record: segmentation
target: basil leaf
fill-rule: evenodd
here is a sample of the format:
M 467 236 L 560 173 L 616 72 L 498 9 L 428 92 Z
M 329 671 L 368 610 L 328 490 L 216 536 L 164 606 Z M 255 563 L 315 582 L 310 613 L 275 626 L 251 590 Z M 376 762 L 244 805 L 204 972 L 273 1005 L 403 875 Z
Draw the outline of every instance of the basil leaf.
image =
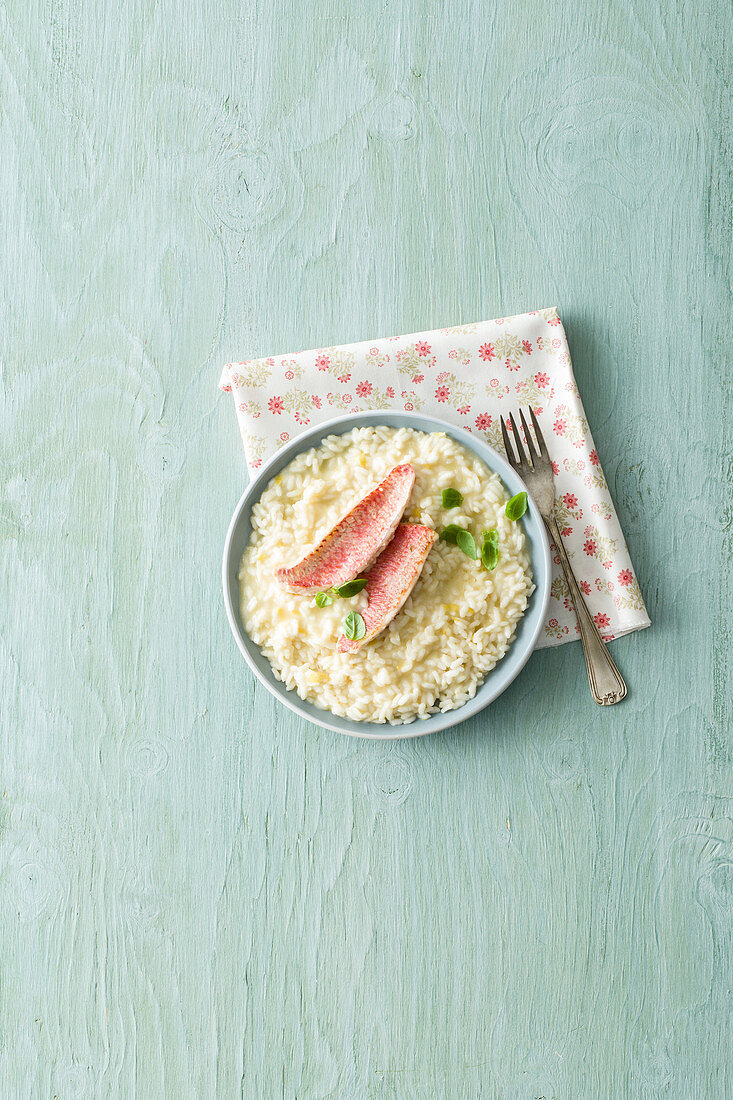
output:
M 470 532 L 456 524 L 449 524 L 440 534 L 440 538 L 449 543 L 457 546 L 467 556 L 473 560 L 477 560 L 477 554 L 475 541 Z
M 483 566 L 489 571 L 493 571 L 496 567 L 499 555 L 497 547 L 493 544 L 487 543 L 482 550 L 481 559 Z
M 462 530 L 456 537 L 456 543 L 460 550 L 467 556 L 473 560 L 477 560 L 477 553 L 475 541 L 470 532 Z
M 366 628 L 364 620 L 360 614 L 352 611 L 344 618 L 343 628 L 345 637 L 350 640 L 357 641 L 363 638 L 366 632 Z
M 327 592 L 323 591 L 317 593 L 315 597 L 315 602 L 317 607 L 322 608 L 331 605 L 333 601 L 330 595 Z
M 455 524 L 449 524 L 444 528 L 439 537 L 450 544 L 457 545 L 457 535 L 465 529 Z
M 493 571 L 498 563 L 498 532 L 494 529 L 482 532 L 481 560 L 484 567 L 489 571 Z
M 451 509 L 460 506 L 463 501 L 463 496 L 457 489 L 450 487 L 442 490 L 442 506 L 446 509 Z
M 527 510 L 527 492 L 520 492 L 511 498 L 507 503 L 505 509 L 505 513 L 508 519 L 515 521 L 522 517 Z
M 367 583 L 367 578 L 357 578 L 347 582 L 333 590 L 342 598 L 348 598 L 360 593 Z

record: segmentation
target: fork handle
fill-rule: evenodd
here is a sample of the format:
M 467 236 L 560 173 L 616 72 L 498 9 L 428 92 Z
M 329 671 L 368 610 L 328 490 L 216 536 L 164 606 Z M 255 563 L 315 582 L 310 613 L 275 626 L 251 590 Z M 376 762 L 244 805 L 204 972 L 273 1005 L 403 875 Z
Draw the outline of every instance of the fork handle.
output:
M 544 519 L 550 537 L 557 551 L 577 617 L 592 696 L 598 705 L 612 705 L 623 699 L 627 693 L 627 687 L 589 611 L 575 577 L 554 516 Z

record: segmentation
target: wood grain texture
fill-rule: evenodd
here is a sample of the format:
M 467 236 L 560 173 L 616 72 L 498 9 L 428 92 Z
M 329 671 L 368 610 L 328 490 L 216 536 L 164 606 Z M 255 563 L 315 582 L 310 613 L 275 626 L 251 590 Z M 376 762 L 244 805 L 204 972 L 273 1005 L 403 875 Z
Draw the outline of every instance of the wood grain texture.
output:
M 578 7 L 547 0 L 255 3 L 238 0 L 8 0 L 0 5 L 1 370 L 0 639 L 2 770 L 0 809 L 0 1096 L 9 1100 L 184 1097 L 306 1100 L 643 1097 L 715 1100 L 733 1094 L 730 1017 L 733 850 L 730 721 L 730 170 L 729 7 L 590 0 Z M 415 742 L 364 745 L 305 725 L 256 688 L 229 635 L 218 586 L 225 525 L 247 477 L 231 407 L 215 390 L 222 361 L 517 312 L 556 303 L 566 323 L 579 382 L 654 626 L 613 646 L 632 693 L 625 704 L 600 711 L 590 701 L 579 647 L 543 651 L 492 708 L 454 731 Z

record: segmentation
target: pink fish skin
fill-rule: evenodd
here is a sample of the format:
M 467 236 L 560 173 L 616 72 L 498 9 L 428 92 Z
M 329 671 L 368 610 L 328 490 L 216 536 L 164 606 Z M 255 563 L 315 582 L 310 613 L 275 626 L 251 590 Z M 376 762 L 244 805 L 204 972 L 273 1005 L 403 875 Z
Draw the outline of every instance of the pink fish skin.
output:
M 398 526 L 393 538 L 368 571 L 365 591 L 368 597 L 368 606 L 361 612 L 366 628 L 365 636 L 357 642 L 340 635 L 337 646 L 338 652 L 356 652 L 383 631 L 402 607 L 419 577 L 430 550 L 438 537 L 435 531 L 425 525 L 404 523 Z
M 315 549 L 294 565 L 276 570 L 276 579 L 291 591 L 298 593 L 308 593 L 339 586 L 361 574 L 378 556 L 392 537 L 408 503 L 415 480 L 415 470 L 409 463 L 397 466 L 349 512 L 338 523 L 321 541 Z

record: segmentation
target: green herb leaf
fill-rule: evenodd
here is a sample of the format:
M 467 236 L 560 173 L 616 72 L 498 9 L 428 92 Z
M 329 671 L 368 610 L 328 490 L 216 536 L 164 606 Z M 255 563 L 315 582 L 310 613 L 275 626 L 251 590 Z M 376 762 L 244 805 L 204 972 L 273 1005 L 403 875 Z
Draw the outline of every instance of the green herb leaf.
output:
M 477 554 L 475 541 L 470 532 L 456 524 L 448 524 L 440 534 L 440 538 L 449 543 L 458 546 L 464 554 L 473 560 L 477 560 Z
M 454 524 L 449 524 L 444 528 L 439 537 L 450 544 L 457 545 L 457 537 L 460 532 L 465 530 L 458 525 Z
M 332 597 L 327 592 L 323 591 L 317 593 L 315 597 L 315 602 L 317 607 L 322 608 L 331 605 L 333 602 Z
M 442 490 L 442 506 L 446 509 L 451 509 L 460 506 L 463 501 L 463 496 L 457 489 L 450 487 Z
M 456 538 L 456 543 L 459 548 L 464 554 L 473 560 L 477 560 L 478 555 L 474 538 L 470 532 L 462 530 Z
M 484 567 L 489 571 L 493 571 L 498 563 L 498 532 L 494 529 L 482 532 L 481 560 Z
M 505 509 L 506 516 L 511 520 L 515 521 L 522 517 L 527 510 L 527 492 L 520 492 L 511 498 L 507 503 Z
M 346 638 L 353 641 L 357 641 L 363 638 L 366 632 L 366 628 L 364 620 L 360 614 L 352 611 L 345 617 L 343 625 L 344 634 Z
M 367 583 L 367 578 L 357 578 L 347 582 L 333 590 L 342 598 L 348 598 L 360 593 Z

